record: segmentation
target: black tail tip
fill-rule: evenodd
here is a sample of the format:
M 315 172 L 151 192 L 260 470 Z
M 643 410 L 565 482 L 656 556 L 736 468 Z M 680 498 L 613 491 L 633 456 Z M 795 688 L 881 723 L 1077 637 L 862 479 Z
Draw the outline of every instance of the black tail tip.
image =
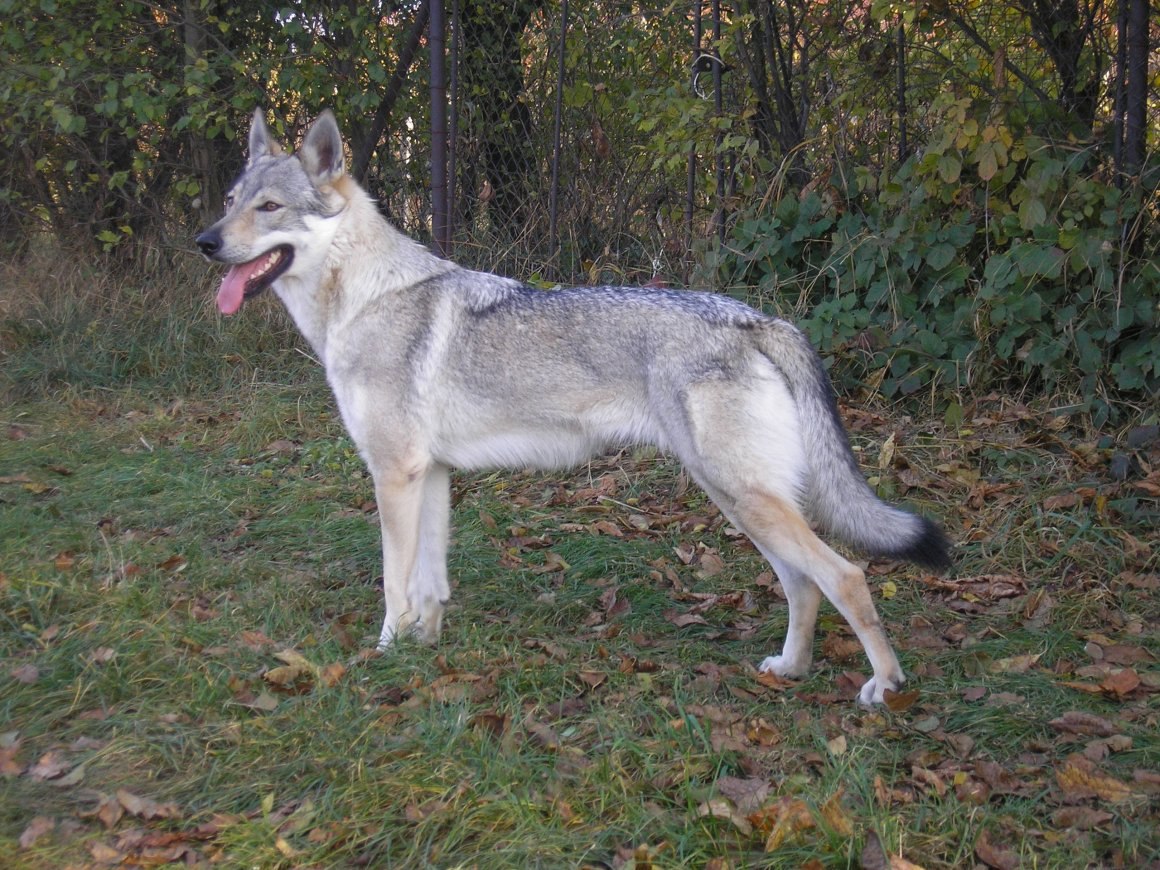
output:
M 912 541 L 908 547 L 894 554 L 896 557 L 932 570 L 942 572 L 952 566 L 951 550 L 952 544 L 941 527 L 927 518 L 919 517 L 921 525 L 918 536 Z

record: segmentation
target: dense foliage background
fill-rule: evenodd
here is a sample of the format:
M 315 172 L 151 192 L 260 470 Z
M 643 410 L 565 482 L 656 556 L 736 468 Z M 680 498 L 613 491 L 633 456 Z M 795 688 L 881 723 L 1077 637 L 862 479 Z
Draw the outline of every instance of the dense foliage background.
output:
M 464 261 L 546 281 L 706 283 L 797 316 L 839 364 L 836 373 L 896 396 L 929 389 L 954 412 L 961 390 L 1005 386 L 1055 391 L 1098 421 L 1154 406 L 1160 375 L 1156 141 L 1160 68 L 1147 48 L 1160 38 L 1160 15 L 1141 0 L 898 3 L 738 0 L 720 5 L 720 35 L 715 38 L 710 5 L 572 2 L 560 57 L 561 4 L 544 0 L 464 0 L 450 9 L 455 256 Z M 31 6 L 0 0 L 0 96 L 4 109 L 0 171 L 0 243 L 14 262 L 50 248 L 114 269 L 157 270 L 189 255 L 189 235 L 214 213 L 243 156 L 238 137 L 255 105 L 266 106 L 279 133 L 292 143 L 322 106 L 334 107 L 349 141 L 353 170 L 403 229 L 424 239 L 431 234 L 427 3 L 43 1 Z M 725 71 L 717 94 L 709 62 L 694 76 L 694 19 L 700 15 L 705 49 L 716 51 Z M 558 235 L 548 231 L 557 95 L 560 99 Z
M 407 643 L 379 656 L 381 545 L 373 484 L 334 410 L 322 373 L 275 298 L 255 300 L 240 317 L 220 317 L 211 288 L 222 274 L 193 251 L 192 235 L 219 214 L 256 104 L 291 145 L 322 107 L 334 107 L 348 141 L 350 169 L 405 232 L 433 242 L 431 78 L 427 1 L 0 0 L 0 721 L 0 865 L 17 868 L 182 864 L 227 867 L 437 866 L 768 867 L 1160 867 L 1160 405 L 1160 225 L 1157 220 L 1160 13 L 1143 0 L 942 0 L 917 5 L 865 0 L 728 0 L 712 5 L 574 1 L 524 0 L 452 0 L 446 9 L 451 252 L 457 260 L 543 284 L 620 282 L 707 286 L 798 319 L 826 353 L 859 462 L 876 492 L 937 519 L 955 542 L 955 570 L 939 577 L 875 559 L 865 566 L 873 596 L 909 678 L 883 710 L 854 707 L 865 665 L 859 642 L 828 607 L 819 617 L 818 667 L 802 682 L 768 678 L 752 666 L 782 641 L 787 617 L 776 575 L 675 463 L 649 449 L 620 451 L 566 475 L 487 473 L 454 476 L 453 604 L 436 650 Z

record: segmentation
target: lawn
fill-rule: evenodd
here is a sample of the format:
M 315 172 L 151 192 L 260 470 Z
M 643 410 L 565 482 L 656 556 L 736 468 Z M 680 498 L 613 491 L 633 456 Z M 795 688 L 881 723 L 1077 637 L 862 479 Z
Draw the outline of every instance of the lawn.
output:
M 1139 867 L 1160 862 L 1160 598 L 1160 443 L 1144 414 L 1114 434 L 1091 433 L 1083 418 L 1049 401 L 995 394 L 962 401 L 962 415 L 850 396 L 842 408 L 865 472 L 881 493 L 940 519 L 956 543 L 956 569 L 944 577 L 877 560 L 866 566 L 873 592 L 910 681 L 883 709 L 861 709 L 854 700 L 867 666 L 858 644 L 832 608 L 822 612 L 814 674 L 798 683 L 758 675 L 753 665 L 779 647 L 787 616 L 775 575 L 668 457 L 628 448 L 570 472 L 459 474 L 454 479 L 453 599 L 438 647 L 405 642 L 384 655 L 372 651 L 381 621 L 379 537 L 371 482 L 337 420 L 322 377 L 270 306 L 223 324 L 193 300 L 186 323 L 147 304 L 109 318 L 10 319 L 0 334 L 9 399 L 0 426 L 0 856 L 16 869 L 189 863 L 230 867 L 1027 867 Z

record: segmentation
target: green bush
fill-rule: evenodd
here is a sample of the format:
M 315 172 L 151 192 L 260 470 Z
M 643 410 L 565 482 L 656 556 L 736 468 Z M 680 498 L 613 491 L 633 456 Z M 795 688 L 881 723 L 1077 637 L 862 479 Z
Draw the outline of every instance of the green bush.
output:
M 927 148 L 881 176 L 859 168 L 799 196 L 786 196 L 765 210 L 741 216 L 716 263 L 726 285 L 743 284 L 782 307 L 791 307 L 818 346 L 841 361 L 834 377 L 841 381 L 871 381 L 890 398 L 933 386 L 984 389 L 1013 382 L 1079 393 L 1082 406 L 1101 421 L 1115 414 L 1119 400 L 1154 398 L 1160 386 L 1160 343 L 1156 332 L 1160 291 L 1156 203 L 1136 185 L 1118 186 L 1093 149 L 1074 142 L 1049 142 L 1028 134 L 1016 135 L 1006 124 L 974 118 L 966 100 L 945 105 Z

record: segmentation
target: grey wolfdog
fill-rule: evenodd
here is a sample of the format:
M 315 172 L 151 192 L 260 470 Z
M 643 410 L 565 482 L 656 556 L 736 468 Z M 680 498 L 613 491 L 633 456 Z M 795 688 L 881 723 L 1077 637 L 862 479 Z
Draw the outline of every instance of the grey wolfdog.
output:
M 267 287 L 273 288 L 323 363 L 343 420 L 373 476 L 382 533 L 385 610 L 380 649 L 406 630 L 434 643 L 450 593 L 446 563 L 449 529 L 449 469 L 512 466 L 555 468 L 583 462 L 611 445 L 646 442 L 673 453 L 733 524 L 747 535 L 776 570 L 789 602 L 788 632 L 781 654 L 765 658 L 759 668 L 791 678 L 809 671 L 818 606 L 824 594 L 855 630 L 874 671 L 859 693 L 862 704 L 880 703 L 905 680 L 860 570 L 820 540 L 811 523 L 865 552 L 942 568 L 949 564 L 949 542 L 935 523 L 880 501 L 860 474 L 819 356 L 795 326 L 720 295 L 652 289 L 588 287 L 544 291 L 443 260 L 392 228 L 345 169 L 343 144 L 334 116 L 327 110 L 310 127 L 297 154 L 286 154 L 272 138 L 258 109 L 251 124 L 248 164 L 227 195 L 225 216 L 195 238 L 204 256 L 229 266 L 216 300 L 226 316 Z

